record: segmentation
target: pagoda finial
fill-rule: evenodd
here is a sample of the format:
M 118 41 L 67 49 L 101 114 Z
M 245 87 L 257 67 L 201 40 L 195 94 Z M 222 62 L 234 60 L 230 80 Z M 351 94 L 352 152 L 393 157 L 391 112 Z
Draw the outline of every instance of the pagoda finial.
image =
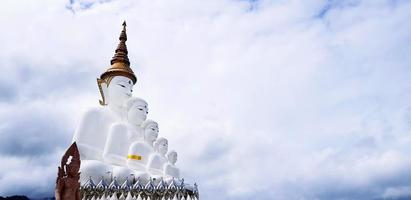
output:
M 116 76 L 124 76 L 130 78 L 133 82 L 134 85 L 137 81 L 137 78 L 134 73 L 132 69 L 130 67 L 130 62 L 128 57 L 128 53 L 126 43 L 127 38 L 126 29 L 126 24 L 125 20 L 122 25 L 123 25 L 123 28 L 120 35 L 119 39 L 120 41 L 115 51 L 115 53 L 113 57 L 110 61 L 111 65 L 105 72 L 101 74 L 100 78 L 96 79 L 99 87 L 100 93 L 102 96 L 102 100 L 100 100 L 100 104 L 102 105 L 106 105 L 104 93 L 102 87 L 102 83 L 109 85 L 112 78 Z
M 126 26 L 126 22 L 124 21 L 122 25 L 123 27 L 123 28 L 119 37 L 120 42 L 119 43 L 116 50 L 115 49 L 115 54 L 111 61 L 111 65 L 118 62 L 124 63 L 129 66 L 130 64 L 128 57 L 128 52 L 127 47 L 125 43 L 127 41 Z
M 111 67 L 105 72 L 101 75 L 100 79 L 104 79 L 109 78 L 109 80 L 105 82 L 109 83 L 111 81 L 109 81 L 113 76 L 120 75 L 128 77 L 135 83 L 136 83 L 137 79 L 134 73 L 130 67 L 130 62 L 128 56 L 128 52 L 126 44 L 127 39 L 126 28 L 126 23 L 124 20 L 123 25 L 122 23 L 123 28 L 119 37 L 119 43 L 115 51 L 115 53 L 110 63 L 111 63 Z

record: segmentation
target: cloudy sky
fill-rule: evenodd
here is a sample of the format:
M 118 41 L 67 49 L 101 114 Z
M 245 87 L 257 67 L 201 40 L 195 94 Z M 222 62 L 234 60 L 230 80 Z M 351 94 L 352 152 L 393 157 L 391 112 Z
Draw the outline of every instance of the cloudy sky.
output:
M 69 144 L 81 116 L 89 107 L 98 106 L 99 95 L 95 79 L 108 67 L 118 41 L 122 21 L 127 19 L 129 57 L 138 79 L 133 95 L 146 99 L 149 104 L 149 117 L 160 123 L 160 135 L 169 139 L 170 147 L 179 153 L 178 165 L 187 182 L 198 182 L 202 199 L 400 199 L 411 195 L 411 2 L 406 0 L 253 0 L 211 0 L 207 1 L 159 0 L 63 0 L 25 1 L 5 0 L 0 4 L 0 196 L 24 194 L 34 198 L 52 196 L 59 159 Z

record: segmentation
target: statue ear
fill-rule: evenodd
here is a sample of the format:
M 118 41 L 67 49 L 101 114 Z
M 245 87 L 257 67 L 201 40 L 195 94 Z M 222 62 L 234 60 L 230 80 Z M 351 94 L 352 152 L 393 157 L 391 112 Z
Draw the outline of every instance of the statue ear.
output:
M 103 100 L 99 100 L 100 105 L 104 106 L 107 105 L 106 101 L 106 97 L 105 99 L 108 90 L 108 86 L 105 80 L 98 78 L 97 77 L 97 81 L 99 89 L 102 99 Z

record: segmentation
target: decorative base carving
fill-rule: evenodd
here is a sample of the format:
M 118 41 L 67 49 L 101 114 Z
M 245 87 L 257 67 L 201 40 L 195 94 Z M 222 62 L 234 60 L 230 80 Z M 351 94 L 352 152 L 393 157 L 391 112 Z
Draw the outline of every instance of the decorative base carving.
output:
M 93 200 L 97 199 L 104 200 L 110 199 L 119 200 L 180 200 L 199 200 L 199 193 L 197 184 L 191 185 L 184 183 L 184 179 L 173 179 L 169 181 L 165 181 L 162 179 L 158 180 L 151 178 L 147 184 L 142 184 L 139 178 L 129 181 L 128 179 L 122 184 L 118 183 L 116 179 L 113 180 L 108 184 L 103 178 L 96 186 L 91 177 L 85 184 L 81 186 L 80 191 L 84 200 Z

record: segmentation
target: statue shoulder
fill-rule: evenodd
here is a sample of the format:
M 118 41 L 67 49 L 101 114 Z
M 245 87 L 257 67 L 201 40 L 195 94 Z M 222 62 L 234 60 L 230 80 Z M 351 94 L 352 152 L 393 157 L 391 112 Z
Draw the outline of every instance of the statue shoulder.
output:
M 77 138 L 84 134 L 89 135 L 94 132 L 94 130 L 100 126 L 100 123 L 103 117 L 103 111 L 99 108 L 91 108 L 84 112 L 79 122 L 74 138 Z
M 101 119 L 105 114 L 106 116 L 106 111 L 102 108 L 97 107 L 93 107 L 93 108 L 88 109 L 83 115 L 82 119 L 85 120 Z
M 146 143 L 146 142 L 139 140 L 140 141 L 135 141 L 131 143 L 130 148 L 134 149 L 138 149 L 136 148 L 140 149 L 144 148 L 145 149 L 150 149 L 151 151 L 152 147 L 149 147 L 151 146 Z
M 135 141 L 137 142 L 133 142 L 129 147 L 129 154 L 139 154 L 143 155 L 146 160 L 147 161 L 148 161 L 151 155 L 154 151 L 152 147 L 148 144 L 143 141 Z
M 155 153 L 151 154 L 151 155 L 149 159 L 149 162 L 161 162 L 161 160 L 162 160 L 160 155 L 158 153 Z
M 121 130 L 122 130 L 126 131 L 128 128 L 127 124 L 123 122 L 113 122 L 115 123 L 111 124 L 110 129 Z
M 109 135 L 110 134 L 115 134 L 116 136 L 117 137 L 121 135 L 123 136 L 128 135 L 129 135 L 129 133 L 128 129 L 127 124 L 126 124 L 123 122 L 117 122 L 113 123 L 110 127 Z
M 163 166 L 164 171 L 166 171 L 170 170 L 170 169 L 172 166 L 170 163 L 166 162 Z

